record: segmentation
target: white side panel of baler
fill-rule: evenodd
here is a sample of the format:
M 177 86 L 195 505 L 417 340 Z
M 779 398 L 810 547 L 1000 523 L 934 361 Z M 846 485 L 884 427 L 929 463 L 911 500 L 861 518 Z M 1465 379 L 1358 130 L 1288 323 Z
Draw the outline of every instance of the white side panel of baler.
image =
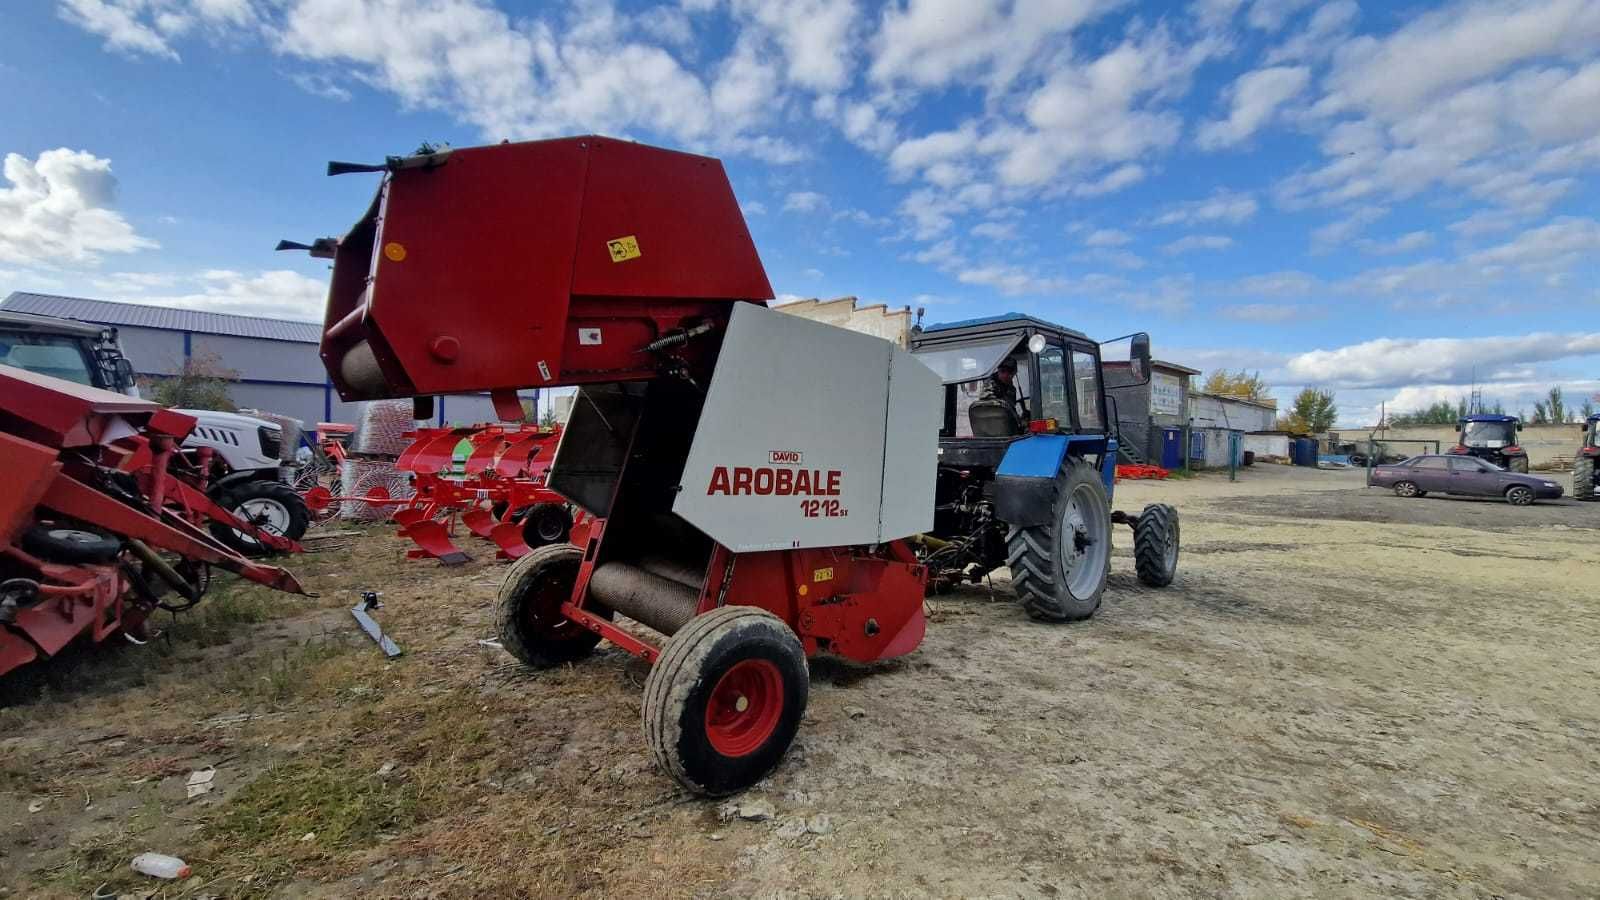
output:
M 891 345 L 886 341 L 747 304 L 736 305 L 720 352 L 673 511 L 723 545 L 737 551 L 871 544 L 878 540 Z M 719 468 L 731 477 L 737 470 L 790 469 L 792 479 L 803 469 L 811 482 L 833 470 L 839 472 L 839 495 L 726 493 L 712 491 Z M 825 515 L 831 500 L 845 516 Z
M 933 528 L 939 432 L 942 423 L 944 391 L 940 377 L 906 350 L 893 348 L 885 445 L 885 461 L 880 540 L 889 541 L 929 531 Z

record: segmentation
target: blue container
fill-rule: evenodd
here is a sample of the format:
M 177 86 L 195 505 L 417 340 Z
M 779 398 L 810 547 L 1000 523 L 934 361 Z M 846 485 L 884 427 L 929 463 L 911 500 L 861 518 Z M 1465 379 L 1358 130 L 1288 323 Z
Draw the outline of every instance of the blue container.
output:
M 1318 446 L 1316 440 L 1309 438 L 1299 438 L 1296 442 L 1299 446 L 1299 453 L 1298 464 L 1303 466 L 1316 467 L 1318 460 Z

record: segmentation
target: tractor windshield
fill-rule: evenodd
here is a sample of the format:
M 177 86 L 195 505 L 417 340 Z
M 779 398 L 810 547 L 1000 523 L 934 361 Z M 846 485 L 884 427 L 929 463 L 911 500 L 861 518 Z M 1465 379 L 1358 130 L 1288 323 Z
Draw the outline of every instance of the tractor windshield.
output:
M 0 331 L 0 364 L 9 365 L 32 372 L 90 386 L 95 384 L 90 362 L 79 339 L 71 336 L 34 333 L 26 331 Z
M 1461 441 L 1463 446 L 1478 448 L 1500 448 L 1513 445 L 1515 441 L 1515 426 L 1513 422 L 1493 421 L 1478 421 L 1464 423 Z
M 1600 447 L 1600 418 L 1590 419 L 1588 425 L 1585 446 L 1590 447 Z
M 982 380 L 991 375 L 999 364 L 1019 342 L 1019 336 L 1013 334 L 999 337 L 993 337 L 959 345 L 942 347 L 936 345 L 913 352 L 916 358 L 938 374 L 946 385 Z

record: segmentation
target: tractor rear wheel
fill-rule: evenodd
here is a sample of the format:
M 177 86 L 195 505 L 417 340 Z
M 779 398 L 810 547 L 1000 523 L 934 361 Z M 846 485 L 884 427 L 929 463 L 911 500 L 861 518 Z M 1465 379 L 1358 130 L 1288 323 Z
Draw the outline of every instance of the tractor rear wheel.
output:
M 1011 572 L 1013 588 L 1029 616 L 1054 623 L 1087 619 L 1098 609 L 1108 576 L 1111 552 L 1111 521 L 1106 490 L 1096 469 L 1083 459 L 1070 459 L 1056 478 L 1056 496 L 1051 519 L 1043 525 L 1012 528 L 1007 538 L 1007 564 Z
M 1573 498 L 1581 500 L 1591 500 L 1595 497 L 1596 479 L 1596 461 L 1594 457 L 1579 456 L 1574 462 L 1573 489 Z
M 514 562 L 506 574 L 499 591 L 496 614 L 499 637 L 504 648 L 520 661 L 535 668 L 549 668 L 579 659 L 589 654 L 601 640 L 599 635 L 568 619 L 560 612 L 560 608 L 571 596 L 583 558 L 582 550 L 568 545 L 556 545 L 537 549 Z M 590 610 L 609 618 L 610 611 Z
M 1152 587 L 1164 587 L 1170 585 L 1175 576 L 1179 552 L 1179 517 L 1176 509 L 1167 504 L 1150 504 L 1142 511 L 1134 526 L 1136 574 L 1141 582 Z
M 747 606 L 727 606 L 695 617 L 668 640 L 644 684 L 643 725 L 647 741 L 660 767 L 688 791 L 705 796 L 720 796 L 743 790 L 762 780 L 777 767 L 797 733 L 809 696 L 809 670 L 799 637 L 777 616 L 765 610 Z
M 1522 474 L 1527 474 L 1529 470 L 1529 461 L 1527 457 L 1523 456 L 1508 459 L 1506 468 L 1512 472 Z
M 213 498 L 217 504 L 241 520 L 253 524 L 263 532 L 296 541 L 304 535 L 312 516 L 304 499 L 287 484 L 264 480 L 253 480 L 226 486 Z M 253 536 L 219 521 L 211 521 L 209 530 L 218 540 L 243 555 L 256 556 L 266 554 L 270 550 Z

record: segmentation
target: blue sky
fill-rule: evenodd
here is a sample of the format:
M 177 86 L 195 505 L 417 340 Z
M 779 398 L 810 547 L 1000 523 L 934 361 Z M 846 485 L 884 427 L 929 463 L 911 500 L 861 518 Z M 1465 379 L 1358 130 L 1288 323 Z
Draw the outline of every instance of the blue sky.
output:
M 65 0 L 11 4 L 0 16 L 0 292 L 35 290 L 295 318 L 319 318 L 326 269 L 304 257 L 270 252 L 277 239 L 339 234 L 365 208 L 373 179 L 322 177 L 327 159 L 376 160 L 428 141 L 458 146 L 596 131 L 723 157 L 776 290 L 785 297 L 840 297 L 926 308 L 930 321 L 1019 309 L 1103 336 L 1148 329 L 1160 356 L 1208 370 L 1225 365 L 1263 370 L 1283 401 L 1304 384 L 1336 390 L 1346 424 L 1371 422 L 1380 403 L 1405 409 L 1464 394 L 1474 378 L 1514 410 L 1558 383 L 1573 397 L 1600 392 L 1600 185 L 1600 0 L 1392 3 L 1226 0 L 1142 4 L 1117 0 L 679 0 L 544 4 L 483 0 Z

